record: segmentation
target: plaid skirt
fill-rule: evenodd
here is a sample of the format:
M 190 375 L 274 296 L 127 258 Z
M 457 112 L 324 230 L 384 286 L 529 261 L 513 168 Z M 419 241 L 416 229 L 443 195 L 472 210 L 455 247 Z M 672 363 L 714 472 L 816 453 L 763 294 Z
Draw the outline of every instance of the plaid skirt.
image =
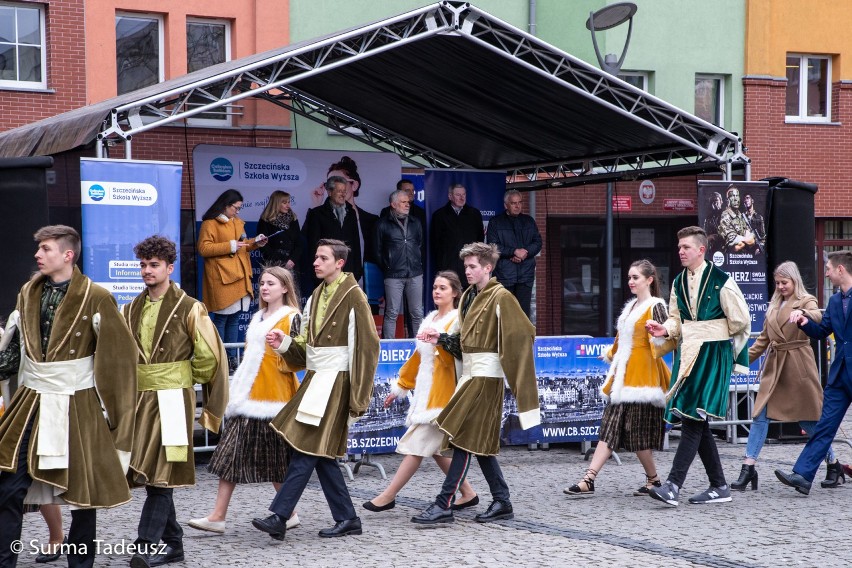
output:
M 226 418 L 223 428 L 224 432 L 214 451 L 207 468 L 209 472 L 224 480 L 235 483 L 283 482 L 289 463 L 288 445 L 269 425 L 270 419 L 257 419 L 240 416 Z
M 635 452 L 645 450 L 662 450 L 665 431 L 665 424 L 663 420 L 664 409 L 648 403 L 624 403 L 622 404 L 610 404 L 605 407 L 601 421 L 599 440 L 605 442 L 613 450 L 623 449 L 630 452 Z

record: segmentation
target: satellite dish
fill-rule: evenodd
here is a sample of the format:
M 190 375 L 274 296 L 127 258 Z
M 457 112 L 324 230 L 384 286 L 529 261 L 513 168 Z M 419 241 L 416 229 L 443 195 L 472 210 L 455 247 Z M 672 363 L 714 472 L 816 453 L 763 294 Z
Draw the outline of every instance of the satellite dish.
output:
M 637 10 L 637 5 L 631 2 L 622 2 L 609 5 L 591 13 L 586 23 L 586 28 L 590 30 L 596 55 L 601 69 L 610 74 L 617 75 L 624 61 L 632 33 L 633 17 Z M 629 26 L 626 41 L 621 54 L 616 63 L 610 63 L 615 59 L 615 55 L 608 55 L 605 59 L 601 54 L 596 39 L 595 32 L 611 29 L 625 22 L 629 20 Z

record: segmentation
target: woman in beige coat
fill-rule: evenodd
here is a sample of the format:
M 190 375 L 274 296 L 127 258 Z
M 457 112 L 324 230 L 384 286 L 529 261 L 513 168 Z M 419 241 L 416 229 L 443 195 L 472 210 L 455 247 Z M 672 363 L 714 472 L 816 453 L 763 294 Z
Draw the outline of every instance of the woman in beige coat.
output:
M 750 364 L 766 352 L 753 414 L 753 422 L 749 433 L 745 457 L 739 479 L 730 485 L 732 489 L 743 491 L 750 484 L 755 491 L 759 482 L 755 464 L 767 435 L 770 419 L 780 421 L 798 421 L 803 430 L 810 434 L 819 418 L 822 410 L 822 390 L 813 352 L 807 335 L 794 323 L 790 323 L 790 313 L 797 309 L 817 324 L 822 318 L 816 299 L 805 290 L 798 267 L 794 262 L 789 261 L 780 264 L 774 271 L 775 291 L 765 315 L 764 328 L 749 351 Z M 834 487 L 846 480 L 843 470 L 830 448 L 827 458 L 828 468 L 826 479 L 820 484 L 824 487 Z

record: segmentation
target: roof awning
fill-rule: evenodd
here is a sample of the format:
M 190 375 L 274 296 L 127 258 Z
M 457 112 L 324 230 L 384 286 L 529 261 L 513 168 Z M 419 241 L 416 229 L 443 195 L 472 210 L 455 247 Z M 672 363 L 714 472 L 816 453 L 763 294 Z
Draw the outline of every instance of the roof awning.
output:
M 375 23 L 222 64 L 0 134 L 0 157 L 55 154 L 99 139 L 125 141 L 148 130 L 228 106 L 250 97 L 263 99 L 360 140 L 373 148 L 396 153 L 413 166 L 507 170 L 507 181 L 515 186 L 570 185 L 615 179 L 749 167 L 740 138 L 628 84 L 464 2 L 441 2 Z

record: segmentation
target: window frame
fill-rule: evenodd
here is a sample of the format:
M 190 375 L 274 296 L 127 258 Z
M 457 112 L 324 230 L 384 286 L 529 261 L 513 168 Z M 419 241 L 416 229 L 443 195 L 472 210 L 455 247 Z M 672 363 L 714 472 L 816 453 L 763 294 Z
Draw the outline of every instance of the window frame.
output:
M 232 47 L 231 43 L 232 31 L 232 24 L 231 20 L 219 18 L 213 18 L 191 17 L 187 16 L 186 21 L 185 37 L 188 41 L 188 27 L 192 24 L 206 24 L 223 25 L 225 29 L 225 36 L 224 40 L 225 46 L 225 62 L 232 60 Z M 208 127 L 228 127 L 232 126 L 232 113 L 226 110 L 227 114 L 224 118 L 219 119 L 213 118 L 198 118 L 194 116 L 186 120 L 189 126 Z M 186 50 L 187 48 L 187 73 L 189 73 L 189 45 L 187 40 Z
M 116 11 L 115 15 L 115 19 L 121 18 L 140 19 L 152 19 L 157 21 L 158 25 L 158 83 L 165 81 L 165 68 L 166 64 L 165 57 L 165 17 L 163 14 L 143 12 L 134 12 Z M 116 68 L 116 95 L 126 94 L 119 91 L 118 68 Z M 118 37 L 116 35 L 115 51 L 116 49 L 116 60 L 118 56 Z
M 700 80 L 707 80 L 718 81 L 718 116 L 716 122 L 708 121 L 717 126 L 723 128 L 725 127 L 725 114 L 726 110 L 725 105 L 725 94 L 727 86 L 726 81 L 727 77 L 725 75 L 708 73 L 696 73 L 694 77 L 694 85 Z M 695 96 L 693 93 L 693 113 L 696 113 L 695 106 Z
M 645 92 L 649 94 L 650 80 L 650 73 L 646 71 L 619 71 L 617 78 L 627 82 L 623 77 L 638 77 L 642 79 L 642 86 L 638 88 Z
M 787 53 L 785 56 L 785 70 L 787 64 L 787 58 L 799 58 L 799 98 L 798 103 L 799 111 L 799 115 L 786 115 L 786 91 L 785 94 L 785 122 L 790 123 L 830 123 L 832 112 L 832 83 L 833 59 L 831 55 L 819 54 Z M 826 111 L 825 116 L 820 117 L 807 115 L 807 89 L 802 87 L 802 85 L 807 85 L 807 59 L 818 59 L 827 61 L 826 94 Z
M 39 14 L 40 38 L 41 62 L 42 80 L 38 82 L 6 79 L 0 79 L 0 90 L 45 91 L 48 83 L 47 76 L 48 69 L 47 64 L 46 10 L 47 6 L 44 4 L 32 3 L 10 2 L 0 1 L 0 6 L 16 9 L 24 9 L 37 10 Z M 14 45 L 18 47 L 21 45 L 31 47 L 35 44 L 20 44 L 17 35 L 17 13 L 16 11 L 15 23 L 16 33 L 15 42 L 4 42 L 5 45 Z M 20 71 L 20 58 L 16 63 L 16 70 Z

